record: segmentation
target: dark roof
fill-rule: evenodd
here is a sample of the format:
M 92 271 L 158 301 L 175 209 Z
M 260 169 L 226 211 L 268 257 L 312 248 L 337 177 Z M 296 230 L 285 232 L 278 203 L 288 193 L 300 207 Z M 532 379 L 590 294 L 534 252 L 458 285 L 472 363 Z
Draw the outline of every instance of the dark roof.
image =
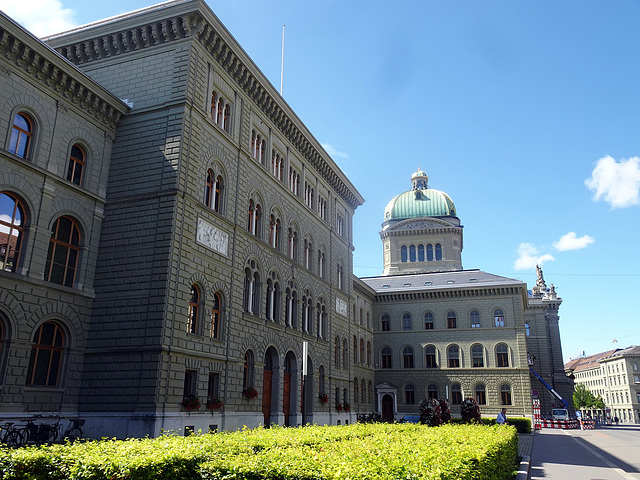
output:
M 566 371 L 580 371 L 590 369 L 598 366 L 601 360 L 609 357 L 621 349 L 613 349 L 608 351 L 607 351 L 588 356 L 582 357 L 575 359 L 571 360 L 565 364 L 564 369 Z
M 420 291 L 438 289 L 456 289 L 468 287 L 504 286 L 517 284 L 524 285 L 523 281 L 488 273 L 477 269 L 471 270 L 460 270 L 444 272 L 421 273 L 368 277 L 360 279 L 378 293 Z

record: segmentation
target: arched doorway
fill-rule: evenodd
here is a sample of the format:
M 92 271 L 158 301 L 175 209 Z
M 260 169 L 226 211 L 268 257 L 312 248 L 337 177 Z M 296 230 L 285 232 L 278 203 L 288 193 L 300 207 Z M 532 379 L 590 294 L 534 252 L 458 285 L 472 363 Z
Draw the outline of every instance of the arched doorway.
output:
M 293 352 L 289 351 L 285 358 L 283 385 L 283 413 L 285 426 L 291 426 L 290 415 L 291 417 L 291 407 L 296 405 L 295 400 L 296 397 L 295 392 L 295 386 L 296 360 Z
M 390 394 L 385 394 L 382 398 L 381 402 L 382 418 L 387 422 L 393 422 L 394 418 L 394 411 L 393 398 Z
M 262 410 L 264 418 L 264 427 L 269 428 L 271 421 L 271 417 L 274 402 L 273 401 L 274 392 L 278 389 L 273 387 L 276 382 L 276 378 L 274 378 L 274 371 L 277 371 L 278 359 L 276 350 L 272 347 L 269 347 L 265 353 L 264 364 L 263 382 L 262 403 Z
M 302 425 L 313 422 L 314 375 L 314 370 L 311 358 L 307 356 L 306 374 L 303 380 L 302 393 L 302 402 L 301 406 L 302 414 Z

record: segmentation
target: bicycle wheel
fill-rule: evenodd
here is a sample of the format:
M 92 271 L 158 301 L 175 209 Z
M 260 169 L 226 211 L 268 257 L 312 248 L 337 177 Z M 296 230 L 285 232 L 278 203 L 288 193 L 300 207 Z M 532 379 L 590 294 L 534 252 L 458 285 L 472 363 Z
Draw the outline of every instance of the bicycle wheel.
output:
M 10 448 L 16 448 L 22 446 L 24 441 L 24 438 L 20 432 L 16 430 L 9 430 L 3 438 L 3 442 Z
M 83 432 L 80 428 L 76 427 L 67 432 L 65 439 L 72 443 L 83 438 Z
M 51 444 L 55 443 L 58 434 L 58 430 L 55 426 L 51 425 L 48 430 L 48 434 L 46 439 L 46 443 L 50 445 Z

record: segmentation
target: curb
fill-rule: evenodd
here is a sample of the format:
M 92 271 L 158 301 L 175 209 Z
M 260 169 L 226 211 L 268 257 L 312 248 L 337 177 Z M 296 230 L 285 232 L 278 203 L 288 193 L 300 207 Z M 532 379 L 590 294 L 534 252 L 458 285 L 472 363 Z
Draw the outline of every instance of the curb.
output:
M 519 469 L 516 476 L 516 480 L 527 480 L 529 475 L 530 463 L 530 456 L 523 456 L 520 463 L 519 468 Z

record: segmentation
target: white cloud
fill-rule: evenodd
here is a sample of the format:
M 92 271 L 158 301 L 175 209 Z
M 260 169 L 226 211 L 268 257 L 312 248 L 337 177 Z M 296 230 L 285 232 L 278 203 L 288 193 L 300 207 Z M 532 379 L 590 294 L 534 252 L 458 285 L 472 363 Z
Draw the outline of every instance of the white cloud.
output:
M 597 161 L 592 173 L 591 177 L 585 180 L 585 184 L 589 190 L 594 191 L 593 200 L 603 200 L 610 204 L 611 208 L 622 208 L 636 205 L 640 205 L 640 158 L 636 157 L 632 157 L 628 159 L 622 159 L 619 163 L 610 156 L 607 155 Z
M 325 150 L 328 153 L 333 157 L 338 157 L 346 159 L 350 158 L 349 157 L 349 155 L 345 153 L 339 151 L 331 145 L 329 144 L 322 144 L 322 146 Z
M 553 246 L 556 250 L 561 251 L 577 250 L 585 248 L 596 241 L 592 237 L 588 235 L 584 235 L 578 238 L 575 232 L 570 232 L 562 236 L 561 236 L 559 240 L 553 243 Z
M 556 259 L 550 254 L 539 254 L 537 247 L 530 243 L 524 242 L 519 245 L 518 252 L 519 257 L 515 260 L 514 266 L 516 270 L 526 270 L 535 268 L 536 264 L 542 266 L 547 261 L 552 261 Z
M 76 26 L 74 19 L 75 11 L 69 8 L 64 8 L 61 0 L 30 0 L 26 1 L 4 0 L 0 0 L 0 9 L 35 35 L 40 37 L 68 30 Z

